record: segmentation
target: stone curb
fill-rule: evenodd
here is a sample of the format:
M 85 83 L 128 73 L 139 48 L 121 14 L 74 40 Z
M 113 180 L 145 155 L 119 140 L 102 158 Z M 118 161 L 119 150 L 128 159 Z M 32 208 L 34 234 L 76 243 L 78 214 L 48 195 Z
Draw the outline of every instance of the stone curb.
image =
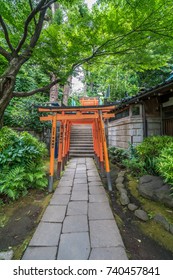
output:
M 116 189 L 118 190 L 120 197 L 120 202 L 122 206 L 127 206 L 130 211 L 134 212 L 134 215 L 141 220 L 146 222 L 147 221 L 149 220 L 148 213 L 141 209 L 138 209 L 138 206 L 132 203 L 131 203 L 126 190 L 125 187 L 124 183 L 125 171 L 122 171 L 118 173 L 118 176 L 115 182 L 116 182 Z M 173 224 L 169 223 L 164 216 L 160 214 L 156 214 L 153 218 L 155 221 L 156 222 L 163 226 L 164 229 L 173 235 Z

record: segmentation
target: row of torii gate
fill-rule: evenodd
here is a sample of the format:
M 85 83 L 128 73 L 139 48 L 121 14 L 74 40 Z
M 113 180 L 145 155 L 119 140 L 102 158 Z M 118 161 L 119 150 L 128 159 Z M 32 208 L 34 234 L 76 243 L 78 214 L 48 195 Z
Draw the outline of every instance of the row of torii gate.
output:
M 103 169 L 104 167 L 106 173 L 107 179 L 108 189 L 112 191 L 112 187 L 110 175 L 110 170 L 108 154 L 105 132 L 105 120 L 115 117 L 115 113 L 113 113 L 115 106 L 111 105 L 103 105 L 99 106 L 90 106 L 68 107 L 56 107 L 50 106 L 38 107 L 38 111 L 43 113 L 47 113 L 47 116 L 41 116 L 40 119 L 42 121 L 51 121 L 52 125 L 51 131 L 50 152 L 50 164 L 49 183 L 48 188 L 49 192 L 52 192 L 53 188 L 54 166 L 55 162 L 55 148 L 56 136 L 57 122 L 60 122 L 60 128 L 58 148 L 57 171 L 56 169 L 57 177 L 59 178 L 69 158 L 70 142 L 71 127 L 76 124 L 88 125 L 89 123 L 92 127 L 93 141 L 93 145 L 95 157 L 96 162 L 99 168 Z

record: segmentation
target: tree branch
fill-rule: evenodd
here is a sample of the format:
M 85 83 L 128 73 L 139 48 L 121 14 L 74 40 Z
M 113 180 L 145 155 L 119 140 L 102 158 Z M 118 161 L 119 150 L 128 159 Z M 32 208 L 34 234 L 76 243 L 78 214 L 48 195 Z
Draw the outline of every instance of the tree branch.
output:
M 29 0 L 29 4 L 32 12 L 33 9 L 32 0 Z M 34 20 L 35 26 L 37 24 L 36 19 L 34 16 Z
M 11 56 L 9 52 L 8 52 L 3 48 L 0 46 L 0 54 L 3 56 L 9 61 L 11 60 Z
M 40 34 L 42 30 L 43 23 L 45 14 L 46 13 L 46 9 L 45 9 L 40 12 L 40 13 L 38 22 L 35 28 L 35 31 L 32 37 L 31 38 L 29 46 L 29 50 L 30 49 L 34 48 L 39 38 Z
M 42 9 L 45 9 L 46 7 L 46 9 L 52 4 L 58 0 L 51 0 L 51 1 L 47 3 L 47 4 L 42 7 Z
M 3 29 L 6 41 L 9 47 L 12 52 L 14 51 L 14 49 L 10 41 L 10 40 L 7 28 L 5 23 L 1 15 L 0 16 L 0 22 Z
M 156 30 L 152 30 L 148 29 L 146 30 L 142 29 L 137 32 L 150 32 L 154 34 L 156 34 L 160 36 L 165 37 L 172 39 L 173 39 L 173 36 L 166 34 L 160 33 L 160 32 Z
M 127 33 L 123 35 L 120 35 L 114 38 L 112 38 L 108 40 L 101 45 L 96 49 L 95 53 L 98 53 L 101 49 L 107 45 L 111 44 L 109 43 L 113 44 L 110 42 L 116 42 L 116 44 L 122 41 L 122 40 L 130 35 L 136 31 L 132 30 Z M 117 41 L 115 40 L 120 39 Z
M 63 80 L 59 78 L 58 78 L 51 83 L 43 87 L 27 92 L 13 92 L 13 97 L 26 97 L 31 96 L 37 93 L 41 93 L 45 92 L 51 88 L 53 86 Z
M 25 22 L 23 34 L 23 36 L 20 41 L 16 49 L 16 53 L 18 53 L 21 49 L 26 40 L 28 33 L 28 29 L 29 25 L 32 20 L 33 19 L 34 19 L 36 14 L 39 12 L 43 13 L 43 10 L 45 15 L 46 10 L 49 5 L 47 5 L 53 3 L 52 1 L 56 1 L 58 0 L 51 0 L 51 1 L 45 0 L 40 0 L 40 1 L 36 7 L 32 10 Z M 35 28 L 35 32 L 34 35 L 36 32 L 36 30 L 38 26 L 41 23 L 38 23 Z M 45 3 L 46 3 L 44 10 L 43 8 Z M 38 34 L 40 34 L 39 31 Z M 46 2 L 48 1 L 48 3 Z

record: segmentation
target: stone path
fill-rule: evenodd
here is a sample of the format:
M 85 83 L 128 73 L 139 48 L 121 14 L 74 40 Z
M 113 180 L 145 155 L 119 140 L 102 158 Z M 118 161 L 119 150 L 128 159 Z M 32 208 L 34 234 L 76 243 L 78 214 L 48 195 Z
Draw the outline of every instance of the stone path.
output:
M 76 158 L 70 160 L 61 179 L 39 224 L 23 256 L 23 260 L 96 260 L 123 260 L 127 259 L 125 248 L 109 204 L 108 198 L 97 170 L 94 162 L 92 158 Z

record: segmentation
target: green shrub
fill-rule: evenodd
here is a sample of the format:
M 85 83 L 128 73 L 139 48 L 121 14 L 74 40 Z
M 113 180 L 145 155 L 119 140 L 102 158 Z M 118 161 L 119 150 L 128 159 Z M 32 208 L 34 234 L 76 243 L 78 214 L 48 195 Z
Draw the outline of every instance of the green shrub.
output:
M 25 181 L 25 171 L 24 167 L 19 166 L 13 167 L 15 168 L 9 169 L 7 168 L 2 171 L 0 178 L 0 193 L 7 196 L 9 198 L 14 200 L 18 198 L 21 195 L 25 195 L 27 192 L 27 185 Z
M 0 168 L 0 194 L 6 196 L 11 199 L 17 199 L 21 195 L 26 194 L 29 188 L 42 188 L 47 185 L 47 181 L 45 172 L 44 167 L 43 157 L 46 157 L 47 151 L 45 144 L 38 141 L 38 139 L 34 137 L 27 132 L 23 132 L 19 135 L 11 129 L 5 127 L 0 130 Z
M 140 162 L 138 158 L 134 157 L 133 158 L 124 160 L 123 163 L 124 166 L 129 169 L 132 175 L 136 177 L 140 177 L 147 173 L 145 169 L 145 165 L 144 162 Z
M 144 162 L 144 167 L 148 174 L 157 175 L 158 175 L 158 170 L 156 166 L 157 162 L 157 159 L 160 155 L 163 149 L 173 143 L 173 137 L 169 136 L 150 136 L 152 137 L 145 138 L 143 142 L 136 147 L 137 155 L 139 157 L 139 161 L 142 162 Z
M 16 141 L 17 141 L 18 137 L 18 134 L 13 130 L 5 126 L 1 129 L 0 130 L 0 153 L 6 148 L 10 146 Z
M 173 186 L 173 143 L 172 143 L 168 145 L 161 151 L 160 157 L 159 155 L 156 166 L 157 170 L 159 173 L 162 178 L 163 176 L 164 181 L 172 186 Z M 172 187 L 171 189 L 173 189 Z
M 110 147 L 109 150 L 109 156 L 112 162 L 116 162 L 121 163 L 124 162 L 122 161 L 128 158 L 128 154 L 127 150 L 122 149 L 120 148 L 114 147 Z
M 19 136 L 16 132 L 12 133 L 12 129 L 6 128 L 2 128 L 2 131 L 0 131 L 0 134 L 2 134 L 2 139 L 3 139 L 2 143 L 0 147 L 1 151 L 0 158 L 0 170 L 4 165 L 7 166 L 14 166 L 19 164 L 24 166 L 31 161 L 35 161 L 35 164 L 39 163 L 42 159 L 47 154 L 47 150 L 45 144 L 38 141 L 38 139 L 34 137 L 30 134 L 27 132 L 22 132 Z M 6 141 L 6 144 L 3 143 L 3 141 Z M 9 132 L 9 137 L 8 135 Z
M 32 105 L 37 104 L 44 105 L 44 102 L 49 102 L 47 94 L 43 95 L 38 94 L 36 95 L 24 98 L 20 98 L 14 97 L 10 102 L 10 103 L 6 109 L 4 115 L 4 125 L 9 126 L 13 128 L 17 127 L 28 130 L 28 129 L 33 130 L 39 132 L 43 131 L 43 128 L 51 127 L 50 126 L 48 122 L 40 122 L 39 118 L 41 114 L 37 111 L 39 110 Z
M 173 143 L 173 137 L 169 136 L 153 136 L 145 138 L 143 142 L 136 147 L 137 152 L 141 159 L 142 160 L 144 160 L 148 158 L 158 157 L 159 156 L 161 152 L 164 147 L 171 143 Z

